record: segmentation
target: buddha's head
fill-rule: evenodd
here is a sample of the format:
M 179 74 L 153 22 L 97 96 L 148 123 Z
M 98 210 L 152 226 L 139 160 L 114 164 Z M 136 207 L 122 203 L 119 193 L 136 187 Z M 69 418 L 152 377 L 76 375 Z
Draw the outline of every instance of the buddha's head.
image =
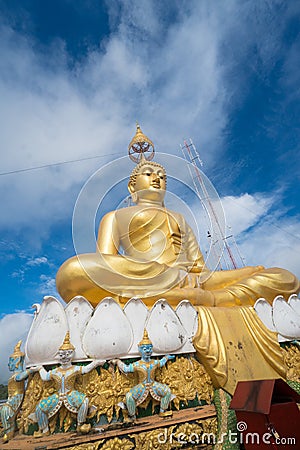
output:
M 164 197 L 165 197 L 167 177 L 166 176 L 166 172 L 163 166 L 155 162 L 143 159 L 133 170 L 130 176 L 130 180 L 128 185 L 128 189 L 135 204 L 141 200 L 163 203 Z

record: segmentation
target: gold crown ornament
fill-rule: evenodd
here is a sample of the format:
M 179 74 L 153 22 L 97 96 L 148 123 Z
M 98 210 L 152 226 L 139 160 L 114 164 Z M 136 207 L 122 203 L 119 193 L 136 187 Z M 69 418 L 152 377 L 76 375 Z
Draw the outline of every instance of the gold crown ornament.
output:
M 12 354 L 10 356 L 13 358 L 24 357 L 25 355 L 20 349 L 22 342 L 22 340 L 18 341 L 14 348 L 14 350 Z
M 146 345 L 152 345 L 152 341 L 149 338 L 148 333 L 146 329 L 144 329 L 143 339 L 139 342 L 139 346 Z
M 136 123 L 136 134 L 132 139 L 128 147 L 128 152 L 130 159 L 136 163 L 138 163 L 143 160 L 147 160 L 149 161 L 153 159 L 155 153 L 154 146 L 153 142 L 143 133 L 138 123 Z
M 75 350 L 75 348 L 70 341 L 70 332 L 68 331 L 65 336 L 64 340 L 62 344 L 59 348 L 59 350 Z

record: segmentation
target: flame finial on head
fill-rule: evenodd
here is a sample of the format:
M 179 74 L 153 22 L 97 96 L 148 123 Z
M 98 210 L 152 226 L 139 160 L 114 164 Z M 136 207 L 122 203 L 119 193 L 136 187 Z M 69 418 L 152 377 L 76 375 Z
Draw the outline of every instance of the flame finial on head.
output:
M 143 133 L 137 121 L 136 124 L 136 133 L 130 143 L 128 147 L 128 153 L 131 160 L 137 163 L 144 159 L 150 161 L 153 159 L 155 153 L 154 146 L 153 142 Z
M 22 343 L 22 340 L 19 340 L 16 345 L 15 344 L 14 350 L 11 356 L 11 357 L 15 358 L 20 357 L 24 357 L 25 355 L 21 350 L 20 348 Z
M 75 350 L 75 348 L 70 341 L 70 335 L 69 331 L 68 331 L 65 336 L 64 340 L 62 344 L 59 348 L 59 350 Z
M 139 342 L 139 346 L 146 345 L 152 345 L 152 341 L 149 338 L 148 333 L 146 329 L 145 327 L 143 335 L 143 339 Z

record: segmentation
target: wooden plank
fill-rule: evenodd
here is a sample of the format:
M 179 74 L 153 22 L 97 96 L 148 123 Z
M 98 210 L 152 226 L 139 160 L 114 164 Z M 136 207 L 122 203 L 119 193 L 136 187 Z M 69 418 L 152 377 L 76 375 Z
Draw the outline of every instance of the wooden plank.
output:
M 101 439 L 105 439 L 117 437 L 121 437 L 127 434 L 132 434 L 149 431 L 153 429 L 168 427 L 174 425 L 195 420 L 204 419 L 216 416 L 215 406 L 211 405 L 206 405 L 194 408 L 190 408 L 178 411 L 174 411 L 172 416 L 165 418 L 155 415 L 137 419 L 134 423 L 130 424 L 118 423 L 104 425 L 99 427 L 105 430 L 102 432 L 91 432 L 86 435 L 80 435 L 74 432 L 66 433 L 59 433 L 43 438 L 33 438 L 33 436 L 24 436 L 26 435 L 17 436 L 6 444 L 0 445 L 0 449 L 13 450 L 45 450 L 66 449 L 69 447 L 86 443 L 92 443 Z

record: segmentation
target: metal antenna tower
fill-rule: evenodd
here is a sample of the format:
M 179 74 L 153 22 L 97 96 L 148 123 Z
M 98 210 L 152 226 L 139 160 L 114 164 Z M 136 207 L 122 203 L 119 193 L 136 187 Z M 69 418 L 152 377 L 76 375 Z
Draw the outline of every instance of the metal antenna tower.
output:
M 210 242 L 212 255 L 219 270 L 228 269 L 236 269 L 238 266 L 237 261 L 228 242 L 230 238 L 233 243 L 237 254 L 242 265 L 245 266 L 244 261 L 240 254 L 234 237 L 232 233 L 226 236 L 225 231 L 222 227 L 219 220 L 218 215 L 208 192 L 201 173 L 200 167 L 202 167 L 203 163 L 195 146 L 190 138 L 188 143 L 185 139 L 183 145 L 180 145 L 184 159 L 189 163 L 188 167 L 196 193 L 200 199 L 205 212 L 211 225 L 211 229 L 207 233 L 207 238 L 214 241 Z

